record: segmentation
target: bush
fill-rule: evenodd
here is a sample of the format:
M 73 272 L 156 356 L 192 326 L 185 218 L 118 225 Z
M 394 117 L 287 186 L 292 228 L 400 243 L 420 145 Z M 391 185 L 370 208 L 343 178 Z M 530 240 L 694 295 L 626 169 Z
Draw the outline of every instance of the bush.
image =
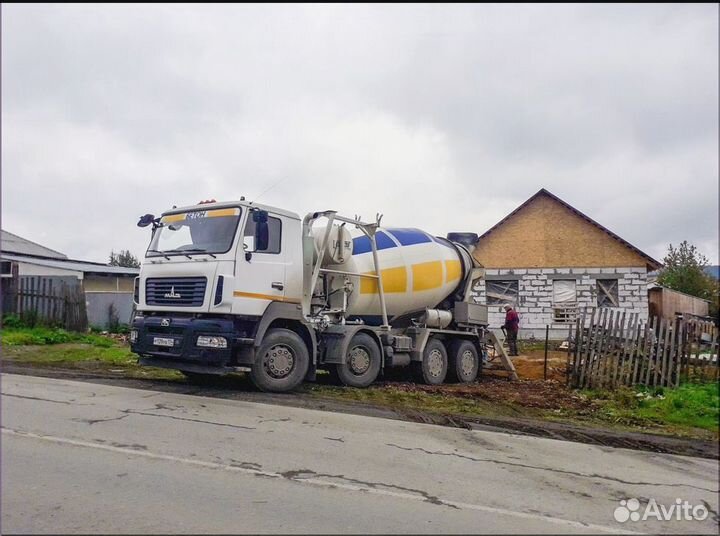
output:
M 23 327 L 23 323 L 21 318 L 16 314 L 7 314 L 3 317 L 2 322 L 2 326 L 6 328 L 18 328 Z

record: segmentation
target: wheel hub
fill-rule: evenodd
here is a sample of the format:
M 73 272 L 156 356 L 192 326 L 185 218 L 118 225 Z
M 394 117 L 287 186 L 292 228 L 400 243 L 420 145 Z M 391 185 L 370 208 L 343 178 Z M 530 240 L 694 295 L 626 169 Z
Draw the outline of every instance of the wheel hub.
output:
M 370 368 L 371 360 L 370 356 L 366 349 L 360 346 L 355 346 L 349 353 L 349 365 L 352 372 L 357 375 L 362 375 Z
M 276 345 L 278 346 L 271 347 L 265 355 L 264 360 L 265 367 L 269 374 L 276 378 L 281 378 L 285 377 L 289 374 L 293 367 L 295 359 L 289 348 L 283 345 Z
M 441 352 L 436 349 L 431 351 L 428 357 L 428 362 L 427 366 L 428 372 L 432 377 L 439 377 L 443 370 L 443 361 Z
M 467 349 L 461 356 L 460 362 L 461 370 L 464 375 L 469 375 L 473 373 L 475 365 L 475 361 L 473 352 Z

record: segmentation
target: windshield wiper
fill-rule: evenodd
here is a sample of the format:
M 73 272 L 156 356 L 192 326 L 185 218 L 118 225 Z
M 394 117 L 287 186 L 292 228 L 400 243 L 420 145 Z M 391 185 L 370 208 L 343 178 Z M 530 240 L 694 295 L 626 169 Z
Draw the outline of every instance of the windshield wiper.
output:
M 186 248 L 184 249 L 178 249 L 168 250 L 175 252 L 183 254 L 188 257 L 187 253 L 204 253 L 209 255 L 213 257 L 213 258 L 217 258 L 215 255 L 209 252 L 204 248 Z
M 171 260 L 164 252 L 153 249 L 149 249 L 146 251 L 151 252 L 159 253 L 162 256 L 168 260 Z

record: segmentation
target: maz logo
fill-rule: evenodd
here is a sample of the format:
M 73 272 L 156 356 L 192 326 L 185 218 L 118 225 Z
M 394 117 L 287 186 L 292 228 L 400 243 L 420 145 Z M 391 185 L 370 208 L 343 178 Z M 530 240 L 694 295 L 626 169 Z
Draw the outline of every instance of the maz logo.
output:
M 176 294 L 174 290 L 174 286 L 172 286 L 171 289 L 170 293 L 168 293 L 164 294 L 164 297 L 167 298 L 180 298 L 183 296 L 179 294 Z

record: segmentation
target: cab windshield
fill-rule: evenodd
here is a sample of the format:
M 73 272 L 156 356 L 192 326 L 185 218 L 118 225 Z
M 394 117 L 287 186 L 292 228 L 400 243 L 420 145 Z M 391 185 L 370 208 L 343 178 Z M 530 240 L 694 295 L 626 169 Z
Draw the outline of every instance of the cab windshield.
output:
M 232 245 L 241 215 L 241 209 L 237 207 L 206 210 L 196 210 L 183 213 L 166 215 L 162 217 L 149 246 L 146 256 L 151 257 L 167 255 L 186 255 L 208 253 L 226 253 Z

